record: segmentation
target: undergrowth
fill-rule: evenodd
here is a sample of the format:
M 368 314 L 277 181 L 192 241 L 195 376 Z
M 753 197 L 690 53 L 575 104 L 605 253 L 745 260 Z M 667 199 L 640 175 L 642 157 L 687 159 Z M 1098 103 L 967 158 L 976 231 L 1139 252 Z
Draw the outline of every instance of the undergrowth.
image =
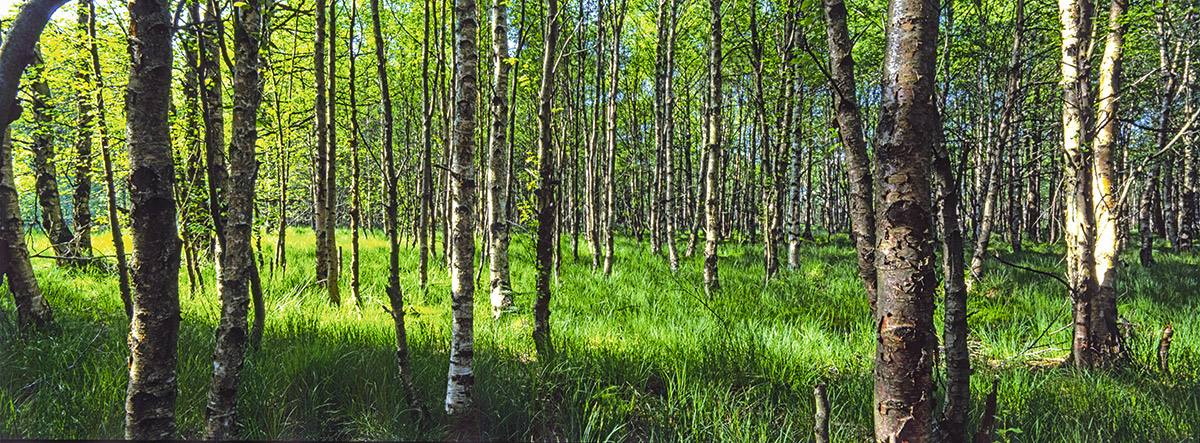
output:
M 529 236 L 517 235 L 511 251 L 517 308 L 496 322 L 489 317 L 486 267 L 478 279 L 476 310 L 476 402 L 487 439 L 529 441 L 538 393 L 555 392 L 560 428 L 574 441 L 810 441 L 813 422 L 812 385 L 826 379 L 832 410 L 832 441 L 870 440 L 874 335 L 864 292 L 857 277 L 852 246 L 844 235 L 802 244 L 803 263 L 764 285 L 759 245 L 723 244 L 720 267 L 723 290 L 711 298 L 702 291 L 701 257 L 684 258 L 678 273 L 632 238 L 618 238 L 614 272 L 608 278 L 593 270 L 585 241 L 576 260 L 565 236 L 554 288 L 551 323 L 557 356 L 552 362 L 537 362 L 532 341 L 533 253 Z M 1119 304 L 1132 360 L 1121 368 L 1085 373 L 1057 366 L 1068 351 L 1070 307 L 1062 284 L 1050 278 L 989 261 L 987 273 L 971 296 L 972 428 L 976 427 L 993 380 L 999 381 L 998 436 L 1002 441 L 1186 441 L 1200 438 L 1200 354 L 1195 336 L 1200 333 L 1200 258 L 1194 253 L 1162 254 L 1155 268 L 1143 269 L 1132 259 L 1118 273 Z M 432 257 L 431 284 L 424 292 L 417 285 L 415 248 L 407 242 L 400 259 L 416 391 L 433 416 L 418 422 L 406 407 L 398 378 L 391 318 L 385 311 L 386 241 L 378 234 L 363 239 L 362 299 L 349 299 L 349 253 L 344 254 L 341 307 L 330 306 L 322 289 L 312 284 L 313 242 L 311 231 L 297 228 L 290 231 L 287 270 L 262 265 L 267 317 L 261 349 L 249 352 L 239 392 L 238 420 L 243 438 L 262 440 L 438 440 L 445 437 L 442 412 L 449 343 L 449 286 L 443 259 Z M 0 286 L 0 438 L 121 439 L 127 372 L 127 325 L 112 273 L 57 268 L 50 260 L 34 259 L 39 281 L 55 311 L 55 327 L 32 331 L 18 331 L 8 290 Z M 179 343 L 179 438 L 201 439 L 218 310 L 211 265 L 205 268 L 204 289 L 189 290 L 186 273 L 181 273 L 182 322 Z M 1061 247 L 1035 246 L 1017 254 L 999 251 L 1010 262 L 1061 274 Z M 1171 374 L 1159 373 L 1155 363 L 1158 335 L 1169 321 L 1176 331 Z M 112 254 L 107 234 L 94 238 L 98 254 Z M 338 238 L 348 252 L 349 236 L 344 231 Z M 34 238 L 34 249 L 46 247 L 44 238 Z M 264 238 L 265 257 L 273 245 Z M 935 396 L 940 410 L 942 384 Z

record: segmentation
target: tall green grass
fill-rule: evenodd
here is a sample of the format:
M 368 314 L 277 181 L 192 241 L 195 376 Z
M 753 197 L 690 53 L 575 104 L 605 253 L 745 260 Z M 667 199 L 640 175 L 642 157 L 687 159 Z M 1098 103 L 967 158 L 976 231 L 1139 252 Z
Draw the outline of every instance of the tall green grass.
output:
M 764 285 L 760 246 L 724 244 L 720 268 L 723 291 L 711 298 L 703 294 L 700 258 L 687 258 L 673 274 L 662 259 L 628 237 L 617 240 L 617 263 L 610 278 L 593 272 L 585 243 L 578 262 L 564 241 L 562 262 L 554 284 L 551 319 L 557 355 L 553 362 L 537 362 L 532 341 L 533 251 L 527 234 L 514 237 L 512 255 L 517 309 L 497 322 L 490 319 L 484 270 L 476 301 L 476 399 L 485 436 L 497 440 L 530 440 L 535 399 L 549 392 L 560 404 L 557 422 L 572 441 L 811 441 L 814 382 L 828 379 L 834 441 L 870 440 L 874 331 L 850 243 L 843 237 L 803 244 L 804 263 Z M 1003 441 L 1180 441 L 1200 439 L 1200 382 L 1196 334 L 1200 334 L 1200 257 L 1160 253 L 1157 267 L 1144 270 L 1133 261 L 1119 273 L 1120 310 L 1129 327 L 1132 362 L 1123 369 L 1083 373 L 1053 366 L 1067 353 L 1069 307 L 1063 287 L 1051 279 L 994 262 L 970 300 L 971 347 L 976 373 L 972 380 L 974 428 L 993 379 L 1000 380 L 998 426 Z M 450 311 L 447 273 L 435 256 L 427 293 L 417 288 L 416 250 L 407 248 L 400 254 L 410 346 L 419 398 L 434 414 L 424 422 L 413 421 L 398 380 L 391 318 L 385 311 L 386 241 L 378 235 L 363 239 L 363 299 L 330 307 L 322 290 L 312 285 L 313 243 L 311 231 L 295 228 L 289 235 L 287 272 L 263 267 L 267 317 L 262 349 L 249 353 L 239 395 L 240 436 L 250 439 L 309 439 L 438 440 L 444 437 L 442 406 L 448 361 Z M 15 328 L 11 296 L 0 300 L 0 438 L 121 438 L 127 368 L 126 325 L 113 274 L 58 269 L 47 259 L 34 262 L 40 282 L 57 314 L 55 328 L 25 332 Z M 178 422 L 180 438 L 201 438 L 218 306 L 210 266 L 205 269 L 206 290 L 192 293 L 181 275 L 183 321 L 180 330 Z M 1171 376 L 1152 369 L 1158 333 L 1170 321 L 1177 332 Z M 1036 247 L 1008 259 L 1032 267 L 1061 273 L 1061 248 Z M 107 235 L 95 238 L 99 253 L 110 253 Z M 348 252 L 341 291 L 349 294 Z

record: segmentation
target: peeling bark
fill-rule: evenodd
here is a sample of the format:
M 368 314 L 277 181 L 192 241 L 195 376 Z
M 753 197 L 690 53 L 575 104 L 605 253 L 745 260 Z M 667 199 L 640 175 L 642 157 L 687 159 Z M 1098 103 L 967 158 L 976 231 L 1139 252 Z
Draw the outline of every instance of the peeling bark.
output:
M 938 130 L 938 112 L 933 101 L 939 9 L 938 3 L 919 0 L 892 0 L 889 6 L 880 121 L 878 125 L 876 158 L 879 180 L 876 184 L 876 230 L 878 242 L 876 260 L 878 295 L 874 318 L 877 335 L 874 376 L 874 408 L 875 439 L 880 442 L 929 441 L 932 437 L 932 369 L 937 343 L 933 321 L 937 280 L 934 272 L 933 217 L 931 210 L 929 172 Z

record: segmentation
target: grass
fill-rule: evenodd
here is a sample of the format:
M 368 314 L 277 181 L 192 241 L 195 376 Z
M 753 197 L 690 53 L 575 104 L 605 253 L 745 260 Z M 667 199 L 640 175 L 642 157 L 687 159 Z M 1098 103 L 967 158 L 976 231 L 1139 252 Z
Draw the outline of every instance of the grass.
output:
M 763 286 L 760 247 L 730 243 L 721 248 L 722 292 L 711 299 L 703 294 L 700 258 L 685 258 L 678 274 L 632 239 L 618 239 L 615 272 L 608 279 L 592 271 L 589 254 L 574 260 L 566 246 L 551 305 L 554 342 L 560 356 L 551 364 L 537 363 L 532 341 L 533 253 L 529 237 L 515 237 L 511 253 L 518 309 L 497 322 L 489 318 L 485 269 L 476 299 L 476 400 L 487 439 L 530 440 L 534 398 L 550 389 L 560 401 L 558 420 L 572 441 L 811 441 L 814 382 L 829 380 L 833 441 L 870 440 L 873 331 L 850 244 L 844 237 L 803 244 L 804 263 Z M 1129 325 L 1132 363 L 1123 369 L 1084 373 L 1054 366 L 1067 352 L 1070 331 L 1058 331 L 1070 317 L 1065 292 L 1057 281 L 992 262 L 970 301 L 971 348 L 974 362 L 972 428 L 976 427 L 991 380 L 999 380 L 998 427 L 1002 441 L 1192 441 L 1200 439 L 1200 296 L 1200 256 L 1161 254 L 1158 267 L 1143 270 L 1133 259 L 1119 274 L 1120 311 Z M 415 249 L 405 248 L 401 256 L 411 352 L 419 398 L 434 414 L 428 422 L 412 422 L 398 379 L 390 316 L 383 311 L 387 243 L 378 235 L 364 239 L 362 309 L 349 299 L 348 234 L 339 235 L 346 251 L 341 308 L 328 305 L 321 290 L 310 286 L 313 257 L 312 232 L 296 228 L 290 234 L 287 272 L 263 270 L 267 304 L 266 330 L 261 350 L 249 354 L 239 394 L 238 415 L 243 438 L 281 440 L 438 440 L 444 438 L 442 403 L 448 359 L 450 313 L 445 266 L 431 266 L 432 284 L 426 294 L 417 289 Z M 17 331 L 11 298 L 2 290 L 0 330 L 0 439 L 121 439 L 127 368 L 126 325 L 113 274 L 63 270 L 39 258 L 34 267 L 56 315 L 57 327 L 41 331 Z M 183 322 L 180 329 L 178 421 L 180 438 L 201 438 L 218 309 L 209 265 L 205 291 L 190 292 L 181 273 Z M 1061 272 L 1061 247 L 1035 246 L 1008 258 L 1026 266 Z M 1174 322 L 1173 372 L 1168 376 L 1153 369 L 1157 337 L 1167 322 Z M 99 253 L 109 253 L 108 237 L 95 238 Z M 34 250 L 44 247 L 45 239 L 34 239 Z

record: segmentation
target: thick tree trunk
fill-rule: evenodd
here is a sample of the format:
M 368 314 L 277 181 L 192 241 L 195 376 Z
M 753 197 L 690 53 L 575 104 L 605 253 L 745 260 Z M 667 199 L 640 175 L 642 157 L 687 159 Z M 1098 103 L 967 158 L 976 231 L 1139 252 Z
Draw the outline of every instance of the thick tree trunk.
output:
M 705 199 L 706 240 L 705 244 L 703 273 L 706 292 L 711 295 L 720 290 L 718 267 L 718 246 L 721 209 L 720 170 L 725 164 L 721 161 L 722 133 L 721 125 L 722 87 L 722 21 L 721 0 L 709 0 L 710 14 L 710 33 L 708 53 L 708 83 L 706 116 L 708 121 L 705 130 L 704 143 L 707 154 L 707 170 L 704 174 L 707 192 Z
M 1098 130 L 1095 139 L 1093 166 L 1092 198 L 1095 205 L 1096 228 L 1095 237 L 1095 276 L 1099 282 L 1091 316 L 1091 343 L 1101 361 L 1110 361 L 1120 353 L 1120 338 L 1117 328 L 1117 314 L 1115 280 L 1116 272 L 1114 261 L 1119 253 L 1117 237 L 1119 217 L 1117 197 L 1114 193 L 1117 177 L 1114 153 L 1120 134 L 1118 103 L 1122 86 L 1121 80 L 1124 36 L 1126 26 L 1124 22 L 1126 0 L 1111 0 L 1107 38 L 1100 69 L 1099 112 L 1097 116 Z
M 1092 367 L 1097 357 L 1091 338 L 1091 320 L 1097 288 L 1094 248 L 1096 227 L 1092 197 L 1092 155 L 1087 148 L 1091 142 L 1093 129 L 1092 102 L 1089 79 L 1090 65 L 1086 52 L 1091 43 L 1093 11 L 1094 7 L 1092 0 L 1064 0 L 1060 5 L 1059 16 L 1063 27 L 1061 60 L 1063 103 L 1063 148 L 1064 152 L 1067 262 L 1067 274 L 1074 306 L 1074 336 L 1072 350 L 1075 365 L 1080 368 Z
M 165 0 L 141 0 L 129 3 L 130 35 L 138 36 L 128 42 L 131 59 L 126 97 L 126 121 L 129 155 L 129 188 L 133 259 L 131 268 L 133 313 L 129 336 L 130 354 L 129 378 L 125 408 L 125 438 L 133 440 L 159 440 L 175 438 L 175 407 L 177 391 L 176 360 L 180 314 L 178 288 L 181 243 L 177 233 L 174 188 L 175 177 L 168 118 L 170 98 L 172 55 L 169 3 Z
M 206 411 L 205 439 L 226 440 L 236 437 L 235 420 L 238 387 L 248 338 L 248 317 L 251 278 L 255 269 L 251 237 L 257 172 L 256 145 L 258 138 L 256 121 L 261 98 L 259 46 L 262 33 L 262 7 L 258 0 L 248 0 L 245 6 L 234 8 L 233 120 L 229 150 L 229 181 L 218 185 L 227 190 L 224 239 L 219 239 L 220 248 L 218 293 L 221 300 L 221 314 L 216 333 L 212 378 Z
M 937 280 L 934 270 L 933 229 L 929 183 L 930 164 L 940 129 L 937 109 L 933 101 L 939 12 L 938 1 L 892 0 L 889 6 L 880 121 L 878 125 L 876 159 L 880 178 L 876 188 L 878 249 L 876 259 L 878 298 L 874 317 L 877 333 L 874 378 L 874 405 L 875 439 L 880 442 L 929 441 L 932 436 L 932 366 L 937 347 L 933 318 Z
M 831 67 L 830 71 L 834 97 L 837 126 L 845 154 L 848 174 L 850 178 L 851 200 L 850 214 L 858 261 L 859 274 L 867 291 L 868 299 L 873 311 L 876 304 L 876 280 L 875 257 L 876 239 L 875 214 L 873 210 L 873 183 L 870 161 L 863 138 L 862 123 L 857 97 L 852 54 L 852 42 L 847 25 L 847 10 L 843 0 L 824 0 L 824 11 Z M 831 193 L 825 192 L 826 207 Z M 825 225 L 827 230 L 832 230 L 827 221 Z
M 490 298 L 493 316 L 498 318 L 503 310 L 513 304 L 508 250 L 510 241 L 506 188 L 509 157 L 507 132 L 508 100 L 507 93 L 509 65 L 507 5 L 498 1 L 492 6 L 494 77 L 494 86 L 491 107 L 492 128 L 490 133 L 487 176 L 489 225 L 491 246 L 490 259 Z
M 472 392 L 475 380 L 473 362 L 474 335 L 473 320 L 475 282 L 473 276 L 473 266 L 476 252 L 474 239 L 476 198 L 475 143 L 478 56 L 476 39 L 478 23 L 475 0 L 456 0 L 455 52 L 454 74 L 456 86 L 455 91 L 454 134 L 451 169 L 452 189 L 452 234 L 453 260 L 451 283 L 452 330 L 449 372 L 445 406 L 451 439 L 474 441 L 480 438 L 473 408 Z
M 539 361 L 550 361 L 554 354 L 549 321 L 551 293 L 551 275 L 556 247 L 554 242 L 556 217 L 555 189 L 558 183 L 555 174 L 555 153 L 552 129 L 555 67 L 559 24 L 557 0 L 547 0 L 545 12 L 545 27 L 541 87 L 539 94 L 538 120 L 539 128 L 538 167 L 539 185 L 537 191 L 538 214 L 536 295 L 534 303 L 534 325 L 533 336 Z
M 12 145 L 9 131 L 6 126 L 0 146 L 0 258 L 4 259 L 0 269 L 0 280 L 7 276 L 9 292 L 13 294 L 16 308 L 18 326 L 25 327 L 47 324 L 53 321 L 52 312 L 39 287 L 30 261 L 29 253 L 26 243 L 18 195 L 14 179 Z

